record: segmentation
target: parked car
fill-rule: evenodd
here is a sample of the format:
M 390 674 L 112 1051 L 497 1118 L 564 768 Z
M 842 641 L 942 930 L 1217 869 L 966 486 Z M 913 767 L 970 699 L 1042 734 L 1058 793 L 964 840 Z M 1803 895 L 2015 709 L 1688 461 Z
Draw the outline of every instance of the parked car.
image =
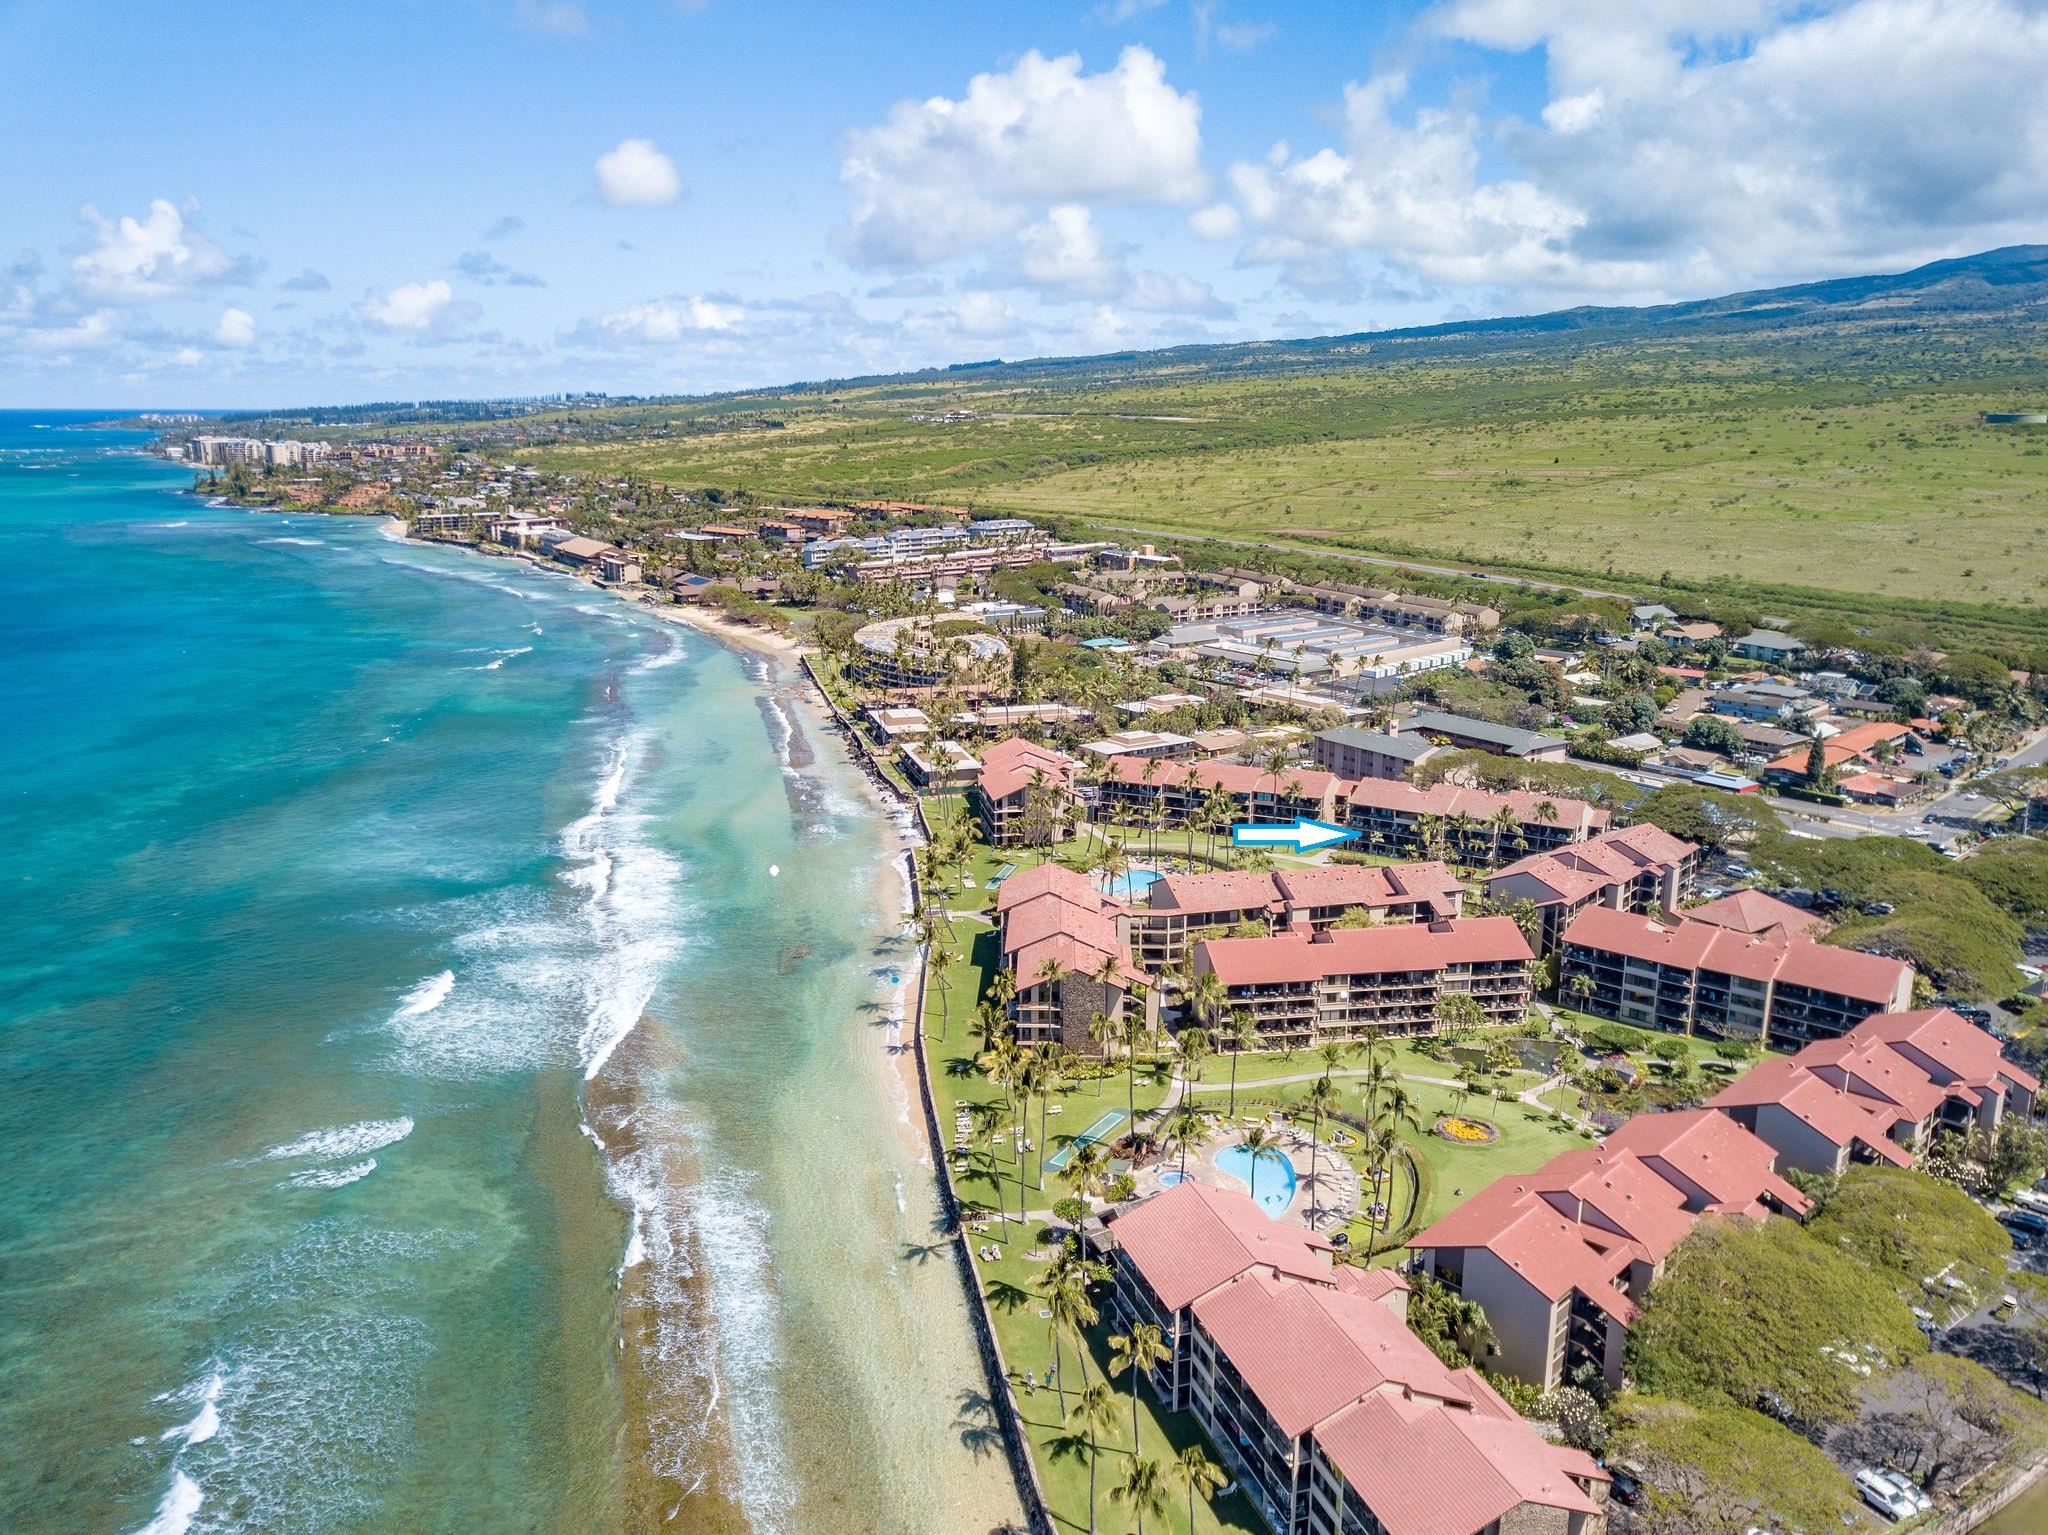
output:
M 2033 1240 L 2048 1234 L 2048 1216 L 2029 1210 L 2013 1209 L 1999 1212 L 1996 1218 L 2013 1234 Z
M 1890 1473 L 1876 1468 L 1862 1468 L 1855 1473 L 1854 1483 L 1861 1498 L 1868 1506 L 1894 1521 L 1912 1517 L 1920 1511 L 1915 1501 L 1892 1482 Z
M 1900 1494 L 1911 1501 L 1917 1514 L 1929 1512 L 1934 1508 L 1934 1500 L 1920 1487 L 1901 1471 L 1888 1468 L 1883 1473 Z
M 1825 910 L 1837 909 L 1844 903 L 1844 897 L 1840 891 L 1832 887 L 1824 887 L 1816 892 L 1816 905 Z
M 1867 916 L 1887 916 L 1893 914 L 1895 907 L 1893 903 L 1882 901 L 1866 901 L 1859 906 L 1860 913 Z
M 1610 1493 L 1614 1500 L 1630 1507 L 1638 1506 L 1643 1498 L 1644 1489 L 1639 1479 L 1628 1472 L 1617 1467 L 1610 1467 Z

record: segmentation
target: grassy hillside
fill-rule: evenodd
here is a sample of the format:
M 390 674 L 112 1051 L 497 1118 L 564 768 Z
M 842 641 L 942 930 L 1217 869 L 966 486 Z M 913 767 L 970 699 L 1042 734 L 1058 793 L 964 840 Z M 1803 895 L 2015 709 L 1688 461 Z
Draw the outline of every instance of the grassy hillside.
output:
M 523 454 L 556 468 L 627 469 L 671 483 L 746 491 L 767 499 L 884 495 L 942 499 L 987 510 L 1058 515 L 1065 523 L 1382 553 L 1643 583 L 1663 576 L 1975 608 L 1982 627 L 2039 635 L 2048 624 L 2048 564 L 2038 540 L 2048 513 L 2048 431 L 1981 426 L 1980 410 L 2048 405 L 2048 249 L 2029 246 L 1888 278 L 1866 278 L 1650 310 L 1587 310 L 1415 332 L 1013 364 L 784 390 L 619 413 L 610 440 L 537 445 Z M 911 421 L 946 409 L 976 412 L 965 424 Z

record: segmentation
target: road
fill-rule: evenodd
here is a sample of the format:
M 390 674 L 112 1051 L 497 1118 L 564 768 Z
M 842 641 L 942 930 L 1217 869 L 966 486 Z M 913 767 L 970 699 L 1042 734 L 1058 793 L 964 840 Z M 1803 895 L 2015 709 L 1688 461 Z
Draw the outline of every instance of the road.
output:
M 1091 521 L 1083 524 L 1091 529 L 1133 534 L 1176 542 L 1199 542 L 1256 551 L 1282 550 L 1321 556 L 1366 565 L 1506 585 L 1530 590 L 1568 593 L 1634 604 L 1640 599 L 1634 595 L 1580 585 L 1484 573 L 1466 566 L 1441 565 L 1410 559 L 1376 556 L 1327 545 L 1272 539 L 1243 539 L 1164 528 L 1152 528 Z

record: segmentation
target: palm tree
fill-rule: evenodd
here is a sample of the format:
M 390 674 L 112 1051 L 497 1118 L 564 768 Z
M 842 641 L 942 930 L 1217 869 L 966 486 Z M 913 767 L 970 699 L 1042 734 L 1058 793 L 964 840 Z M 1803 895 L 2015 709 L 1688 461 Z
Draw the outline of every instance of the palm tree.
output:
M 1010 970 L 997 970 L 986 989 L 989 998 L 1006 1016 L 1017 995 L 1016 978 Z
M 1055 1350 L 1054 1373 L 1062 1417 L 1066 1409 L 1063 1366 L 1063 1341 L 1070 1334 L 1075 1338 L 1085 1378 L 1085 1344 L 1080 1341 L 1085 1329 L 1096 1321 L 1098 1312 L 1087 1291 L 1088 1267 L 1078 1256 L 1071 1238 L 1063 1246 L 1060 1256 L 1047 1268 L 1040 1297 L 1049 1313 L 1048 1331 Z
M 1099 1143 L 1092 1143 L 1076 1148 L 1060 1176 L 1074 1193 L 1085 1200 L 1101 1196 L 1108 1174 L 1108 1154 Z
M 1595 991 L 1595 984 L 1590 974 L 1584 971 L 1575 971 L 1565 983 L 1565 991 L 1571 998 L 1579 1011 L 1584 1011 Z
M 1113 1375 L 1129 1372 L 1133 1431 L 1133 1457 L 1137 1457 L 1140 1447 L 1138 1380 L 1155 1366 L 1171 1357 L 1159 1325 L 1139 1321 L 1131 1327 L 1129 1334 L 1110 1336 L 1110 1370 Z
M 1212 1052 L 1210 1036 L 1205 1028 L 1197 1026 L 1182 1029 L 1178 1037 L 1183 1081 L 1185 1085 L 1197 1080 L 1203 1062 Z
M 1330 1077 L 1325 1075 L 1318 1079 L 1302 1101 L 1313 1114 L 1313 1134 L 1311 1146 L 1311 1187 L 1319 1191 L 1318 1174 L 1321 1123 L 1325 1114 L 1333 1111 L 1338 1103 L 1338 1093 Z M 1319 1196 L 1311 1199 L 1310 1208 L 1310 1225 L 1314 1227 L 1316 1211 L 1320 1204 Z
M 1097 1533 L 1097 1471 L 1101 1436 L 1113 1429 L 1117 1409 L 1112 1388 L 1105 1381 L 1084 1385 L 1068 1415 L 1068 1421 L 1086 1434 L 1089 1453 L 1089 1535 Z
M 1479 1367 L 1498 1345 L 1497 1337 L 1482 1307 L 1476 1301 L 1460 1296 L 1446 1298 L 1446 1319 L 1452 1339 L 1475 1367 Z
M 1500 848 L 1503 836 L 1511 837 L 1519 833 L 1520 821 L 1510 804 L 1504 802 L 1488 820 L 1493 830 L 1492 863 L 1497 867 L 1500 863 Z
M 1211 969 L 1195 975 L 1189 991 L 1189 998 L 1198 1017 L 1204 1023 L 1212 1023 L 1227 997 L 1227 990 L 1218 973 Z M 1192 947 L 1188 955 L 1188 963 L 1193 963 Z
M 1223 1470 L 1208 1458 L 1199 1445 L 1190 1445 L 1181 1451 L 1170 1468 L 1171 1477 L 1186 1489 L 1188 1497 L 1188 1529 L 1193 1533 L 1195 1499 L 1199 1492 L 1205 1499 L 1226 1484 L 1227 1477 Z
M 1171 1114 L 1161 1132 L 1162 1142 L 1168 1147 L 1178 1151 L 1181 1176 L 1185 1177 L 1187 1152 L 1191 1146 L 1199 1145 L 1206 1136 L 1199 1113 L 1189 1104 L 1183 1101 Z
M 1134 1453 L 1132 1460 L 1128 1463 L 1122 1480 L 1108 1492 L 1111 1501 L 1120 1505 L 1128 1505 L 1136 1515 L 1136 1535 L 1143 1535 L 1146 1513 L 1163 1518 L 1168 1510 L 1167 1488 L 1158 1463 L 1151 1459 L 1138 1456 Z
M 1382 1203 L 1380 1188 L 1382 1178 L 1399 1148 L 1399 1137 L 1391 1129 L 1380 1127 L 1368 1131 L 1363 1147 L 1373 1178 L 1373 1203 Z M 1376 1252 L 1380 1227 L 1368 1220 L 1368 1244 L 1366 1258 L 1368 1266 Z M 1390 1217 L 1385 1224 L 1392 1226 Z
M 1088 1026 L 1089 1039 L 1106 1059 L 1110 1046 L 1121 1036 L 1121 1025 L 1104 1012 L 1097 1010 L 1091 1014 Z M 1096 1094 L 1100 1095 L 1102 1078 L 1098 1071 L 1096 1078 Z
M 1271 1142 L 1271 1134 L 1265 1126 L 1258 1125 L 1248 1129 L 1243 1138 L 1243 1145 L 1250 1155 L 1249 1182 L 1250 1197 L 1256 1202 L 1256 1183 L 1259 1161 Z
M 1192 861 L 1193 842 L 1201 815 L 1200 807 L 1196 802 L 1196 797 L 1202 787 L 1202 777 L 1197 767 L 1190 762 L 1183 777 L 1182 786 L 1187 792 L 1190 801 L 1184 816 L 1184 824 L 1187 833 L 1186 848 L 1188 858 Z
M 1235 1119 L 1235 1090 L 1239 1056 L 1255 1047 L 1257 1039 L 1256 1021 L 1246 1009 L 1236 1009 L 1230 1013 L 1225 1036 L 1232 1046 L 1229 1116 Z
M 1027 1113 L 1026 1125 L 1028 1134 L 1028 1109 L 1033 1101 L 1038 1102 L 1040 1115 L 1040 1133 L 1037 1139 L 1038 1171 L 1032 1186 L 1042 1189 L 1045 1157 L 1045 1128 L 1046 1108 L 1058 1089 L 1057 1065 L 1051 1055 L 1034 1049 L 1025 1053 L 1018 1080 L 1020 1098 Z
M 997 1173 L 993 1149 L 994 1135 L 1002 1120 L 1003 1112 L 1001 1105 L 989 1102 L 975 1102 L 968 1105 L 970 1144 L 970 1153 L 978 1151 L 985 1155 L 990 1179 L 997 1193 L 1000 1218 L 1007 1224 L 1008 1213 L 1001 1194 L 1001 1182 Z
M 1126 1048 L 1127 1095 L 1127 1111 L 1133 1133 L 1138 1129 L 1135 1113 L 1135 1065 L 1138 1045 L 1145 1036 L 1145 1025 L 1141 1014 L 1129 1013 L 1123 1021 L 1124 1040 Z

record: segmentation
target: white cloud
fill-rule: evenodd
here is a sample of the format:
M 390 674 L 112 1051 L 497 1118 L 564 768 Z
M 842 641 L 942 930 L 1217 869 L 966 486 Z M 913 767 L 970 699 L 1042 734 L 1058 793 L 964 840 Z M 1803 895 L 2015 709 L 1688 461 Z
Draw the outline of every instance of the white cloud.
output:
M 1043 220 L 1026 226 L 1018 235 L 1020 275 L 1031 284 L 1075 295 L 1102 296 L 1121 286 L 1124 276 L 1121 261 L 1105 254 L 1089 208 L 1078 204 L 1061 204 L 1050 209 Z
M 1191 203 L 1208 188 L 1200 160 L 1200 107 L 1196 98 L 1167 84 L 1164 64 L 1146 48 L 1126 47 L 1112 71 L 1086 76 L 1078 54 L 1048 59 L 1033 50 L 1008 71 L 976 75 L 961 100 L 940 97 L 899 103 L 882 124 L 855 132 L 840 173 L 856 204 L 844 241 L 854 259 L 875 266 L 920 267 L 983 248 L 1024 224 L 1034 209 L 1053 204 Z
M 360 312 L 374 324 L 392 331 L 424 331 L 433 325 L 450 303 L 452 296 L 451 286 L 444 280 L 436 279 L 431 281 L 406 283 L 392 289 L 381 298 L 365 300 Z
M 946 339 L 985 340 L 1013 335 L 1020 327 L 1018 317 L 1009 303 L 996 294 L 981 289 L 962 294 L 951 303 L 905 317 L 904 328 L 913 335 Z
M 1215 36 L 1225 47 L 1238 51 L 1249 51 L 1271 37 L 1277 30 L 1275 24 L 1268 22 L 1224 23 L 1215 29 Z
M 648 139 L 630 138 L 621 141 L 615 148 L 598 157 L 594 169 L 600 195 L 611 206 L 658 206 L 674 202 L 683 188 L 673 162 Z
M 1620 0 L 1451 0 L 1426 18 L 1431 31 L 1486 49 L 1543 52 L 1551 95 L 1538 120 L 1488 123 L 1462 101 L 1410 103 L 1404 77 L 1389 73 L 1346 87 L 1343 141 L 1301 157 L 1280 148 L 1264 162 L 1233 165 L 1229 183 L 1253 237 L 1240 260 L 1276 264 L 1291 287 L 1332 297 L 1355 284 L 1353 253 L 1437 284 L 1490 288 L 1513 302 L 1599 297 L 1637 300 L 1766 284 L 1834 271 L 1870 271 L 2039 237 L 2048 188 L 2048 12 L 2016 0 Z
M 94 302 L 137 303 L 174 297 L 199 284 L 228 280 L 237 275 L 235 263 L 215 244 L 187 225 L 179 209 L 167 199 L 154 199 L 142 219 L 129 216 L 109 220 L 88 204 L 80 216 L 94 231 L 94 247 L 72 258 L 72 280 L 82 296 Z
M 1188 226 L 1198 237 L 1209 240 L 1223 240 L 1235 237 L 1241 228 L 1241 218 L 1236 208 L 1227 202 L 1213 204 L 1197 210 L 1188 216 Z
M 104 350 L 120 338 L 120 316 L 112 309 L 99 309 L 81 317 L 70 325 L 26 330 L 21 337 L 21 342 L 28 350 L 49 353 Z
M 214 338 L 220 345 L 235 348 L 244 348 L 253 344 L 256 334 L 255 322 L 251 314 L 239 307 L 228 307 L 221 313 L 215 329 Z
M 1185 275 L 1171 275 L 1148 271 L 1136 274 L 1122 296 L 1123 303 L 1130 309 L 1158 313 L 1174 313 L 1223 317 L 1232 313 L 1231 307 L 1216 295 L 1210 284 Z
M 596 327 L 603 336 L 616 342 L 671 343 L 693 334 L 733 331 L 745 318 L 744 308 L 698 296 L 677 303 L 662 299 L 639 304 L 600 317 Z

